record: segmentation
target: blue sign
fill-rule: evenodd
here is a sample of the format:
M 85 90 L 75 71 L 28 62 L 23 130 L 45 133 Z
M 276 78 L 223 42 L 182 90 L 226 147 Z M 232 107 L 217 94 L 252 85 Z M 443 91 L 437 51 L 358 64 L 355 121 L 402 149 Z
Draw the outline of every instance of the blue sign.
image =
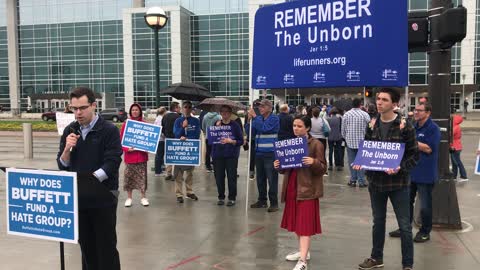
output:
M 480 175 L 480 155 L 477 154 L 475 167 L 475 171 L 474 173 L 478 175 Z M 477 151 L 480 151 L 480 140 L 479 142 L 477 150 L 478 149 Z
M 299 137 L 275 142 L 275 158 L 280 161 L 280 169 L 287 169 L 304 167 L 303 162 L 302 164 L 302 159 L 308 155 L 308 150 L 307 137 Z
M 122 140 L 122 146 L 130 148 L 131 147 L 142 151 L 149 152 L 155 154 L 157 150 L 158 144 L 161 134 L 161 127 L 159 126 L 143 122 L 128 119 L 126 123 Z
M 297 1 L 268 6 L 259 9 L 255 15 L 252 78 L 252 88 L 257 89 L 314 87 L 391 86 L 401 87 L 408 85 L 408 52 L 407 1 L 342 0 L 324 0 L 322 1 Z
M 207 127 L 207 137 L 208 143 L 209 145 L 214 144 L 220 144 L 222 139 L 225 138 L 234 138 L 232 128 L 230 125 L 222 125 L 220 126 L 211 126 Z
M 197 139 L 186 139 L 188 140 L 173 139 L 165 138 L 165 153 L 164 160 L 166 165 L 177 165 L 196 166 L 200 166 L 201 156 L 201 141 Z
M 361 169 L 373 171 L 385 171 L 389 169 L 395 169 L 399 167 L 405 150 L 405 144 L 396 142 L 376 141 L 369 141 L 365 140 L 360 142 L 358 152 L 356 157 L 354 161 L 351 165 L 360 165 Z
M 10 234 L 73 243 L 78 243 L 78 214 L 77 191 L 77 178 L 76 173 L 70 172 L 64 172 L 7 168 L 7 176 L 7 233 Z

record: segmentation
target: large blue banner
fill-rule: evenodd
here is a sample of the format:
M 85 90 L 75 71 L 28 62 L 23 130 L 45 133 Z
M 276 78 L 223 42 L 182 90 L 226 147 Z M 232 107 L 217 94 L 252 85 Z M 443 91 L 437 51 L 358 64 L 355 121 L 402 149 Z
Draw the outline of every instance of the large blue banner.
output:
M 142 151 L 149 152 L 155 154 L 157 150 L 158 144 L 161 134 L 161 127 L 159 126 L 143 122 L 131 120 L 127 120 L 125 127 L 124 132 L 121 143 L 125 147 L 131 147 Z
M 201 141 L 196 139 L 189 139 L 185 140 L 175 139 L 170 139 L 166 138 L 165 141 L 165 153 L 164 160 L 166 165 L 177 165 L 196 166 L 200 166 L 201 156 Z
M 373 171 L 385 171 L 389 169 L 395 169 L 399 167 L 405 150 L 405 144 L 396 142 L 372 141 L 365 140 L 360 142 L 358 150 L 357 155 L 352 165 L 360 165 L 361 169 Z
M 408 73 L 408 52 L 407 1 L 340 0 L 325 0 L 321 1 L 298 1 L 263 7 L 258 10 L 255 17 L 252 80 L 252 89 L 278 88 L 284 88 L 356 86 L 406 86 Z
M 274 146 L 275 148 L 275 158 L 280 161 L 280 169 L 287 169 L 304 167 L 302 161 L 303 157 L 308 156 L 308 146 L 306 137 L 296 137 L 298 138 L 286 139 L 288 140 L 277 141 Z
M 78 214 L 76 173 L 36 170 L 31 170 L 8 168 L 7 171 L 7 234 L 20 235 L 29 237 L 74 243 L 78 242 Z

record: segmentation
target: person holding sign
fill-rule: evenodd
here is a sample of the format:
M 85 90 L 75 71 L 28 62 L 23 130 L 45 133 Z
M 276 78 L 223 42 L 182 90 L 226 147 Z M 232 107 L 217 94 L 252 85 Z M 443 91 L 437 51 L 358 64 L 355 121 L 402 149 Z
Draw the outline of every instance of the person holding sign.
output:
M 221 136 L 220 143 L 212 144 L 212 155 L 216 182 L 218 193 L 218 200 L 217 205 L 225 205 L 225 174 L 227 175 L 228 183 L 228 199 L 227 206 L 234 206 L 235 204 L 237 192 L 237 173 L 238 161 L 240 150 L 240 146 L 243 145 L 243 133 L 240 126 L 236 122 L 231 120 L 232 108 L 228 106 L 222 106 L 220 112 L 222 119 L 216 122 L 216 127 L 230 127 L 222 132 L 226 134 L 226 136 Z
M 389 198 L 394 210 L 400 230 L 401 237 L 402 265 L 404 270 L 411 270 L 413 266 L 413 251 L 412 228 L 410 220 L 410 171 L 416 166 L 419 156 L 414 127 L 393 111 L 398 104 L 400 99 L 400 94 L 396 90 L 389 88 L 384 88 L 379 91 L 376 100 L 377 108 L 379 115 L 378 119 L 371 120 L 367 129 L 364 140 L 375 141 L 405 143 L 405 150 L 400 165 L 396 168 L 391 168 L 384 171 L 366 171 L 367 180 L 369 181 L 369 189 L 373 218 L 372 239 L 373 245 L 370 257 L 359 264 L 359 269 L 370 269 L 383 267 L 383 251 L 385 239 L 386 211 Z M 353 170 L 360 170 L 361 165 L 354 165 Z
M 118 188 L 119 168 L 121 161 L 122 150 L 119 131 L 114 125 L 95 114 L 97 106 L 94 94 L 91 89 L 83 87 L 77 87 L 70 93 L 71 109 L 74 113 L 77 121 L 72 123 L 65 128 L 61 138 L 57 161 L 59 169 L 78 173 L 79 218 L 79 241 L 82 253 L 82 270 L 120 270 L 120 263 L 119 254 L 116 246 L 117 242 L 116 229 L 116 212 L 118 200 Z
M 307 261 L 310 257 L 309 249 L 312 235 L 321 233 L 319 202 L 319 198 L 323 196 L 323 176 L 326 171 L 326 162 L 322 143 L 314 138 L 309 134 L 312 124 L 311 120 L 308 116 L 296 116 L 293 125 L 293 130 L 296 137 L 308 137 L 308 153 L 302 158 L 303 168 L 280 170 L 280 174 L 284 174 L 284 179 L 282 187 L 281 200 L 285 205 L 281 227 L 289 231 L 296 233 L 299 241 L 299 251 L 294 251 L 286 256 L 287 261 L 298 261 L 294 270 L 307 270 Z M 274 162 L 275 169 L 280 169 L 280 162 L 277 158 Z
M 125 167 L 124 176 L 124 191 L 126 191 L 128 197 L 125 202 L 125 207 L 131 207 L 132 203 L 132 194 L 134 189 L 140 190 L 141 194 L 141 203 L 144 207 L 149 206 L 149 202 L 145 195 L 147 187 L 147 171 L 148 153 L 143 151 L 136 150 L 132 147 L 122 147 L 124 154 Z M 140 105 L 136 103 L 131 105 L 129 112 L 130 119 L 136 121 L 145 122 L 142 116 L 142 109 Z M 121 129 L 121 137 L 124 137 L 126 122 L 124 122 Z
M 199 139 L 200 135 L 200 122 L 198 118 L 192 116 L 192 103 L 189 101 L 183 101 L 183 116 L 177 118 L 174 124 L 174 133 L 176 138 L 182 140 L 195 139 Z M 178 204 L 184 202 L 183 186 L 183 182 L 185 181 L 186 191 L 186 197 L 192 200 L 198 201 L 198 197 L 194 194 L 192 186 L 193 184 L 193 174 L 194 166 L 175 165 L 174 168 L 175 190 Z M 186 172 L 187 176 L 185 180 L 183 178 L 184 172 Z

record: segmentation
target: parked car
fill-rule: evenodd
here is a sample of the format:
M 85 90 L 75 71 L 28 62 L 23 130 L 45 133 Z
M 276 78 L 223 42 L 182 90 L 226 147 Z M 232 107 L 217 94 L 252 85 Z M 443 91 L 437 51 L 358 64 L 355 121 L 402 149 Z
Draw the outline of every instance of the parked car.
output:
M 123 110 L 125 109 L 106 109 L 104 110 L 103 110 L 99 113 L 104 119 L 113 121 L 114 122 L 124 122 L 127 118 L 127 113 Z
M 45 121 L 50 121 L 48 120 L 56 121 L 56 112 L 65 112 L 65 109 L 61 108 L 59 108 L 55 110 L 51 110 L 47 112 L 42 113 L 41 118 Z

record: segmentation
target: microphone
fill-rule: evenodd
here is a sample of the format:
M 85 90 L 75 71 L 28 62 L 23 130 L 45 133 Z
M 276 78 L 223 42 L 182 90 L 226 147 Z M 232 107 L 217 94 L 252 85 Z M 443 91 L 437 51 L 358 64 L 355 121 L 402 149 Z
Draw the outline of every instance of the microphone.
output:
M 81 135 L 80 127 L 80 123 L 79 125 L 78 121 L 75 121 L 73 125 L 70 128 L 70 134 L 73 133 L 76 135 Z M 74 147 L 71 147 L 70 150 L 71 153 L 74 149 Z

